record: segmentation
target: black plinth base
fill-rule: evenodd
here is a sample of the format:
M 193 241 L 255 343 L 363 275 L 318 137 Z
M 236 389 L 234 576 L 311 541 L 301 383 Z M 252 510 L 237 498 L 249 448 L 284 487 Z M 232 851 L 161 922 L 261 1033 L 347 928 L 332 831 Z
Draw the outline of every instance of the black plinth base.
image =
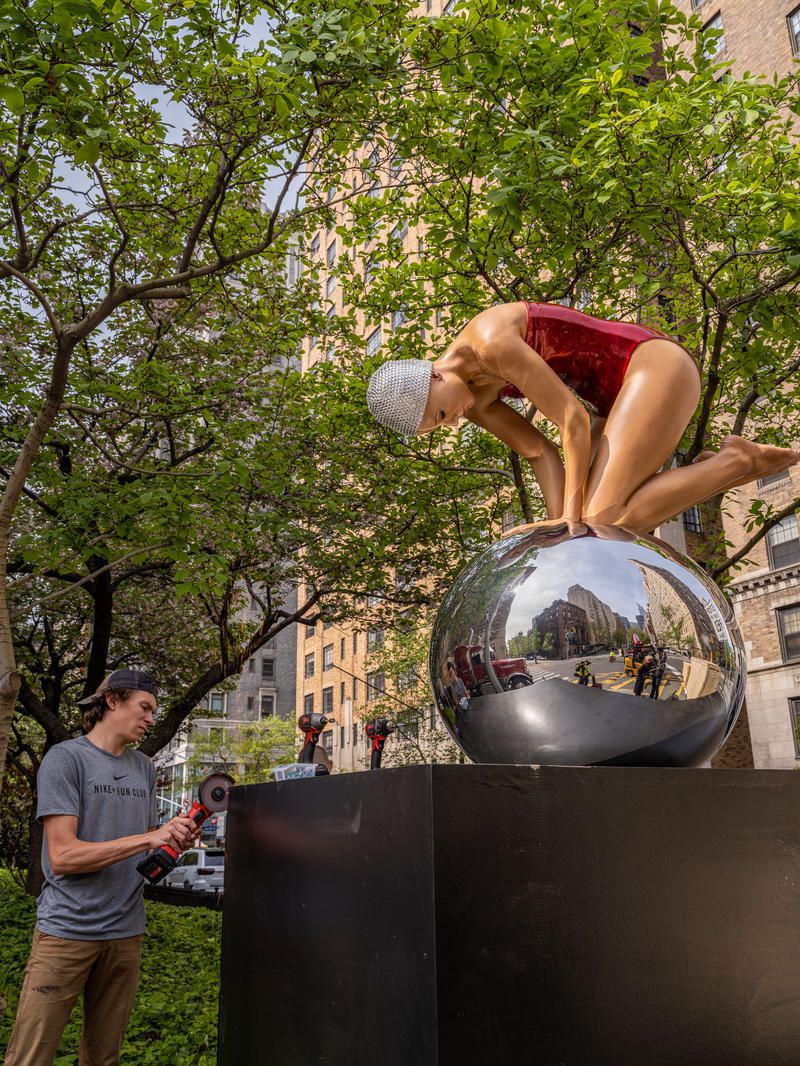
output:
M 234 789 L 231 796 L 224 915 L 219 1066 L 649 1066 L 797 1066 L 800 1061 L 800 772 L 475 766 L 422 766 Z

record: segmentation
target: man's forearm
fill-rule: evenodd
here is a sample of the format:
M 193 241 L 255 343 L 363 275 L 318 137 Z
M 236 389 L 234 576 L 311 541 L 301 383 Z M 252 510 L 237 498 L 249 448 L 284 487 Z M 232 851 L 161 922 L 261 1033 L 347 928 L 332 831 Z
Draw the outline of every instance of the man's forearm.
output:
M 50 863 L 54 873 L 60 875 L 79 874 L 96 872 L 125 859 L 149 850 L 149 834 L 144 833 L 103 842 L 90 842 L 77 839 L 56 849 L 55 853 L 50 853 Z

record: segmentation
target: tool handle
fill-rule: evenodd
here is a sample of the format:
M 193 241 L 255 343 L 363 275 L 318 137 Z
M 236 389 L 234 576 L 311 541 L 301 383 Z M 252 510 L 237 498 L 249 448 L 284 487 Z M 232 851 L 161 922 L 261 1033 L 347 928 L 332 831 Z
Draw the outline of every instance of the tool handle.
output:
M 141 873 L 149 883 L 156 884 L 170 871 L 175 867 L 180 854 L 174 849 L 166 845 L 149 853 L 137 866 L 137 871 Z
M 370 768 L 373 769 L 381 769 L 382 754 L 386 738 L 382 738 L 374 737 L 372 746 Z
M 299 760 L 300 764 L 313 763 L 314 759 L 313 758 L 317 740 L 308 735 L 300 755 Z

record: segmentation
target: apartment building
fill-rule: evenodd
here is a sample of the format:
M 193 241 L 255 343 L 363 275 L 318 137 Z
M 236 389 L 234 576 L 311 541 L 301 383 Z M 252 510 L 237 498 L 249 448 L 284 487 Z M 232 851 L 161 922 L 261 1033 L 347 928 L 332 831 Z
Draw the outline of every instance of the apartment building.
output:
M 291 719 L 297 715 L 297 626 L 290 626 L 277 634 L 243 664 L 243 671 L 225 687 L 208 693 L 188 728 L 177 736 L 157 757 L 157 783 L 159 802 L 163 814 L 175 812 L 192 799 L 187 766 L 198 736 L 209 737 L 215 730 L 221 737 L 239 730 L 244 725 L 275 715 Z M 260 606 L 252 599 L 237 612 L 237 620 L 255 626 L 262 615 Z M 284 609 L 292 612 L 296 606 L 296 591 L 290 591 Z
M 703 21 L 704 28 L 719 30 L 721 35 L 716 41 L 715 58 L 728 61 L 732 72 L 737 78 L 749 72 L 783 76 L 791 72 L 794 60 L 800 53 L 800 4 L 793 0 L 673 0 L 676 6 L 687 14 L 697 14 Z

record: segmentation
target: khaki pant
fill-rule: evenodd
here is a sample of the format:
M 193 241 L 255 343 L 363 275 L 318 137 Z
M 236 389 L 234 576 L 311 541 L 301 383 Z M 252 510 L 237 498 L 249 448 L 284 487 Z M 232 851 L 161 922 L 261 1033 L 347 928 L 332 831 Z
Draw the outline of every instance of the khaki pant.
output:
M 74 1004 L 82 991 L 84 1020 L 79 1061 L 80 1066 L 117 1066 L 123 1037 L 132 1010 L 138 984 L 143 936 L 103 941 L 83 941 L 64 939 L 35 930 L 30 956 L 27 964 L 15 1023 L 6 1054 L 5 1066 L 51 1066 Z

